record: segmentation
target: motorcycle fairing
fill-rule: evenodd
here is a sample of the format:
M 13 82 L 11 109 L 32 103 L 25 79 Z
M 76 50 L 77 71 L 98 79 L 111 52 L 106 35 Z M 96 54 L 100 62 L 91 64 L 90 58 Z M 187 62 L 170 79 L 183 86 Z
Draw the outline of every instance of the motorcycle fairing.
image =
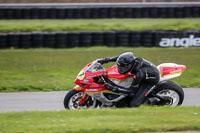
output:
M 77 85 L 72 89 L 79 91 L 83 91 L 84 89 L 78 85 Z
M 78 85 L 77 85 L 72 89 L 79 91 L 84 91 L 86 93 L 95 93 L 108 92 L 112 92 L 103 88 L 105 87 L 99 88 L 88 88 L 90 89 L 83 88 Z
M 103 76 L 101 75 L 105 74 L 106 71 L 103 70 L 95 72 L 88 72 L 88 70 L 93 63 L 96 63 L 94 62 L 87 64 L 80 72 L 75 80 L 75 84 L 79 85 L 82 88 L 92 89 L 93 88 L 102 88 L 102 85 L 95 83 L 94 84 L 93 78 L 96 77 Z M 78 90 L 77 88 L 74 89 Z
M 120 74 L 117 69 L 117 66 L 115 65 L 111 67 L 106 70 L 106 74 L 108 79 L 114 79 L 120 82 L 121 81 L 130 76 L 132 76 L 132 74 L 130 72 L 126 74 Z
M 160 78 L 161 82 L 163 80 L 171 79 L 177 77 L 181 75 L 184 70 L 185 72 L 186 66 L 184 65 L 178 65 L 174 63 L 164 63 L 162 64 L 161 64 L 158 66 L 157 67 L 160 73 Z

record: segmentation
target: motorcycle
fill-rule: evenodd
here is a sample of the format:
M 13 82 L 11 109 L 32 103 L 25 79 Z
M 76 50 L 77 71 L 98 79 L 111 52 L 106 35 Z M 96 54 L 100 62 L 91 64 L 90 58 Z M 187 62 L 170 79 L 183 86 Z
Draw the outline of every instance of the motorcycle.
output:
M 84 67 L 79 73 L 75 80 L 75 84 L 78 84 L 74 88 L 67 93 L 64 99 L 64 108 L 72 110 L 76 109 L 97 108 L 103 108 L 108 107 L 117 108 L 128 107 L 128 104 L 131 99 L 131 96 L 127 94 L 116 93 L 106 89 L 99 81 L 103 80 L 104 81 L 122 88 L 129 89 L 133 81 L 133 75 L 130 73 L 124 74 L 120 74 L 117 69 L 116 65 L 112 66 L 106 70 L 97 60 L 95 60 Z M 186 67 L 185 65 L 180 65 L 173 63 L 164 63 L 156 66 L 160 73 L 160 80 L 158 84 L 150 89 L 146 94 L 146 96 L 150 102 L 144 104 L 155 106 L 162 106 L 166 105 L 173 106 L 177 106 L 182 104 L 184 99 L 184 93 L 182 88 L 177 84 L 168 80 L 170 79 L 178 77 L 185 71 Z

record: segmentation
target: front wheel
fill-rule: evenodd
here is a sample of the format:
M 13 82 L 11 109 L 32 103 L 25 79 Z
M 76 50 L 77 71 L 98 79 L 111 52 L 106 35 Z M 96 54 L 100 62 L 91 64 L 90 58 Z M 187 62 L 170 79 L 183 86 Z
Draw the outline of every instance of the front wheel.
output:
M 81 99 L 83 95 L 83 92 L 78 91 L 74 90 L 70 90 L 72 91 L 69 91 L 66 95 L 64 99 L 64 107 L 67 109 L 73 110 L 78 109 L 94 108 L 96 107 L 96 103 L 97 103 L 96 99 L 92 98 L 94 97 L 88 96 L 84 105 L 81 105 L 79 104 Z
M 180 86 L 175 83 L 170 81 L 167 81 L 163 83 L 155 90 L 156 97 L 157 96 L 160 101 L 158 104 L 158 105 L 162 105 L 177 106 L 182 104 L 184 99 L 184 94 L 183 90 Z M 160 98 L 162 99 L 159 99 Z

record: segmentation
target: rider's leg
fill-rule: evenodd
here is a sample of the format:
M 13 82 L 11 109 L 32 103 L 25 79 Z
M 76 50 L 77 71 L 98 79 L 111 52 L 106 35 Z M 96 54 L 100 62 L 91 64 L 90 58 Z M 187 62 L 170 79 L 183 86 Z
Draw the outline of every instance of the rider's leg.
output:
M 129 104 L 130 107 L 138 107 L 143 103 L 146 98 L 147 95 L 146 95 L 149 90 L 154 86 L 146 83 L 143 83 L 139 88 L 138 90 L 131 100 Z

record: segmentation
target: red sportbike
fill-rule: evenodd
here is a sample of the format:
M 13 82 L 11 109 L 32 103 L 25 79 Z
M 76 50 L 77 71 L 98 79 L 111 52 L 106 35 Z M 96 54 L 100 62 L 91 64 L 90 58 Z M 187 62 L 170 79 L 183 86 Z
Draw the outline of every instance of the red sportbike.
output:
M 64 99 L 64 107 L 71 110 L 75 109 L 92 108 L 117 107 L 116 108 L 128 107 L 129 102 L 132 97 L 126 94 L 116 93 L 108 90 L 101 84 L 98 82 L 103 80 L 113 85 L 124 88 L 129 89 L 134 79 L 132 78 L 135 76 L 130 73 L 124 74 L 120 74 L 117 69 L 117 66 L 115 65 L 106 70 L 97 60 L 88 64 L 82 69 L 78 75 L 75 80 L 76 86 L 70 91 L 66 95 Z M 184 99 L 184 94 L 183 90 L 180 86 L 173 82 L 168 80 L 177 77 L 179 77 L 186 68 L 186 66 L 182 65 L 178 65 L 174 63 L 164 63 L 157 66 L 157 67 L 160 72 L 160 81 L 155 87 L 151 88 L 147 95 L 148 101 L 154 101 L 147 104 L 156 106 L 160 106 L 165 105 L 174 106 L 181 105 Z

